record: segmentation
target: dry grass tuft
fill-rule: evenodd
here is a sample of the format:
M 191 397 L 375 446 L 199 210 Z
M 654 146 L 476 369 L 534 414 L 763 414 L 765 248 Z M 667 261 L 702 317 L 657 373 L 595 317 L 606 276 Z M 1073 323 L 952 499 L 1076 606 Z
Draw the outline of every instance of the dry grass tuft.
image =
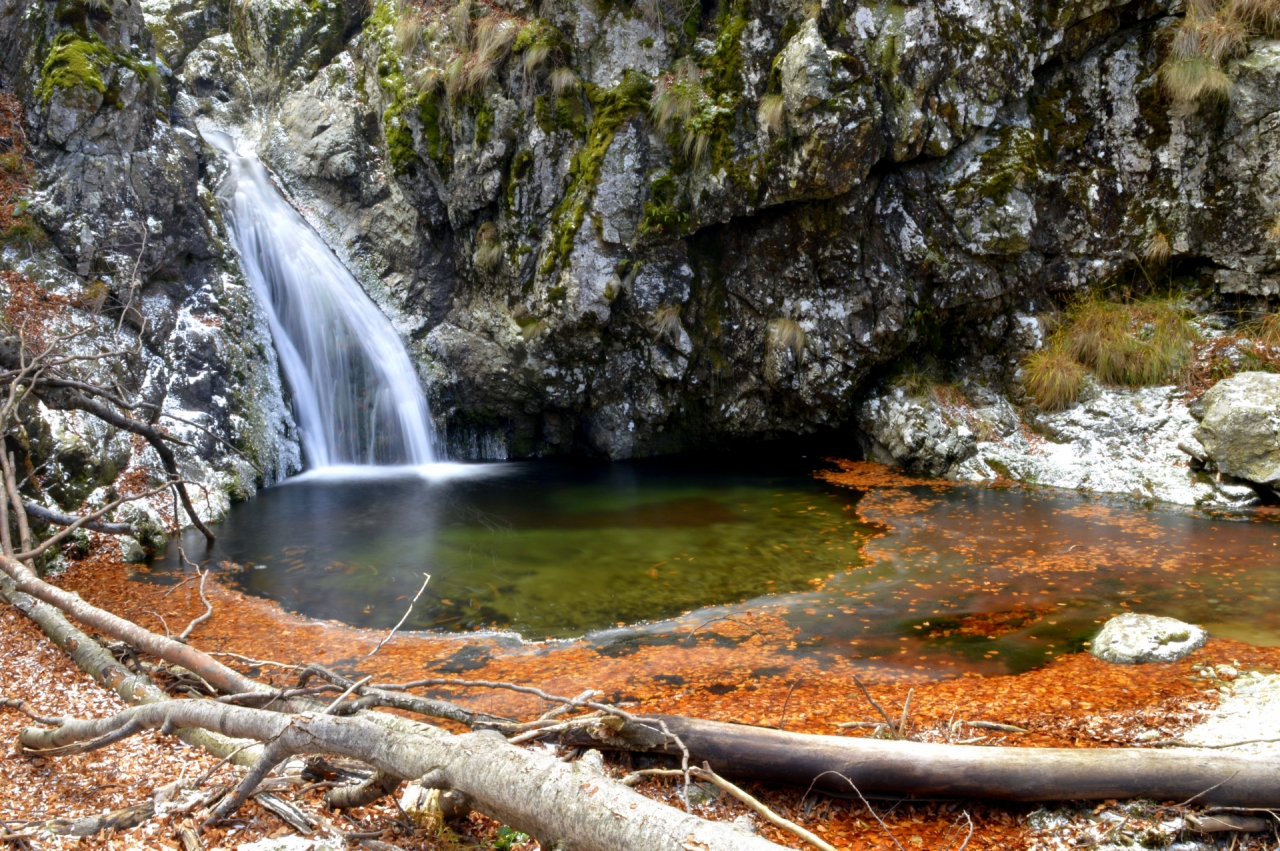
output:
M 681 305 L 664 305 L 657 308 L 649 318 L 650 327 L 655 339 L 662 340 L 674 345 L 679 341 L 681 329 Z
M 786 115 L 785 108 L 785 98 L 780 94 L 767 94 L 761 98 L 757 113 L 757 119 L 760 125 L 765 128 L 770 135 L 779 135 L 784 128 Z
M 1182 59 L 1175 59 L 1165 63 L 1160 70 L 1160 79 L 1165 92 L 1174 102 L 1187 104 L 1205 100 L 1220 100 L 1228 98 L 1230 93 L 1230 80 L 1225 73 L 1210 60 L 1201 56 Z
M 576 90 L 580 87 L 580 81 L 578 77 L 570 68 L 561 66 L 554 69 L 548 76 L 548 83 L 557 97 Z
M 1280 243 L 1280 215 L 1277 215 L 1268 229 L 1266 233 L 1267 238 L 1276 243 Z
M 552 46 L 547 44 L 534 44 L 526 49 L 523 53 L 522 60 L 523 68 L 526 74 L 534 74 L 549 62 L 552 52 Z
M 1169 262 L 1171 255 L 1171 248 L 1167 237 L 1162 233 L 1156 233 L 1148 242 L 1143 252 L 1143 261 L 1146 266 L 1156 268 L 1165 266 Z
M 1185 310 L 1177 300 L 1165 298 L 1149 298 L 1127 303 L 1118 303 L 1090 297 L 1071 308 L 1058 335 L 1067 352 L 1106 383 L 1127 386 L 1146 386 L 1175 381 L 1187 364 L 1197 334 L 1187 319 Z
M 1080 364 L 1060 345 L 1050 345 L 1030 355 L 1022 364 L 1024 389 L 1041 408 L 1047 411 L 1063 410 L 1073 404 L 1078 398 L 1088 371 Z
M 1225 13 L 1230 19 L 1240 23 L 1251 31 L 1267 37 L 1280 37 L 1280 0 L 1231 0 L 1224 9 Z
M 769 323 L 766 338 L 766 346 L 772 350 L 781 350 L 785 349 L 790 351 L 797 366 L 803 362 L 803 358 L 807 343 L 807 335 L 803 328 L 794 320 L 783 318 L 778 318 Z
M 421 16 L 415 10 L 407 9 L 397 21 L 394 30 L 394 39 L 397 50 L 404 57 L 408 57 L 416 52 L 422 41 L 424 22 Z
M 651 106 L 651 113 L 659 132 L 666 133 L 678 122 L 686 122 L 698 113 L 701 100 L 704 96 L 701 86 L 701 71 L 691 58 L 686 57 L 675 64 L 672 73 L 658 80 Z
M 478 228 L 476 236 L 477 247 L 474 258 L 474 262 L 477 268 L 486 272 L 492 272 L 499 268 L 502 262 L 504 253 L 497 227 L 493 222 L 485 222 Z

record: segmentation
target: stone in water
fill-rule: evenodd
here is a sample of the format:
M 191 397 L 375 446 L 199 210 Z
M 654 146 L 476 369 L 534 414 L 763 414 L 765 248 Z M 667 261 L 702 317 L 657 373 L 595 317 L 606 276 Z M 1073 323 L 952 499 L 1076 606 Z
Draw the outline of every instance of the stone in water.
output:
M 1138 664 L 1152 662 L 1172 662 L 1184 657 L 1205 644 L 1209 635 L 1203 628 L 1171 618 L 1131 613 L 1125 613 L 1109 620 L 1092 643 L 1091 654 L 1105 661 L 1124 664 Z

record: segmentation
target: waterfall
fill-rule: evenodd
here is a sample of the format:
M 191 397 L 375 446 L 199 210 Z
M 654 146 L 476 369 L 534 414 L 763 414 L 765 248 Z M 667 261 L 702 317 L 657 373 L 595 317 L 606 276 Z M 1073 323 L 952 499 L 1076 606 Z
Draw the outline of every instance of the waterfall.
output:
M 209 133 L 205 137 L 226 156 L 230 172 L 221 193 L 229 215 L 231 232 L 245 275 L 268 316 L 271 332 L 292 396 L 308 468 L 319 469 L 351 465 L 434 464 L 434 429 L 427 404 L 411 361 L 395 329 L 316 232 L 277 190 L 260 161 L 237 151 L 235 141 L 225 134 Z

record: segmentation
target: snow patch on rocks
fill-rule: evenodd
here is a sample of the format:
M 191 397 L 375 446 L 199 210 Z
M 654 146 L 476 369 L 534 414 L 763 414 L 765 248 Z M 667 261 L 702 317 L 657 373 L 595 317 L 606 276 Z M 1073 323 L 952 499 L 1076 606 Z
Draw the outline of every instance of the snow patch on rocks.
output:
M 1280 739 L 1280 675 L 1246 672 L 1230 683 L 1230 694 L 1224 696 L 1208 717 L 1181 736 L 1182 740 L 1193 744 L 1218 746 L 1247 741 L 1254 742 L 1227 749 L 1233 753 L 1265 754 L 1270 755 L 1280 754 L 1280 742 L 1258 742 L 1253 740 Z

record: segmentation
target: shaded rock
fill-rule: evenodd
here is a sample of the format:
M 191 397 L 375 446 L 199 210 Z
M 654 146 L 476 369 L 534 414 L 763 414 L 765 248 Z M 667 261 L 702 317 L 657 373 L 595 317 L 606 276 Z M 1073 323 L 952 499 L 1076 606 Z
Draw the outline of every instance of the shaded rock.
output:
M 975 434 L 968 425 L 926 395 L 913 395 L 901 387 L 893 387 L 883 394 L 868 399 L 860 409 L 856 421 L 864 451 L 868 458 L 931 476 L 943 476 L 976 452 Z
M 1199 415 L 1200 424 L 1193 435 L 1201 445 L 1207 458 L 1220 473 L 1272 487 L 1280 487 L 1280 375 L 1260 372 L 1244 372 L 1219 382 L 1204 395 L 1194 412 Z
M 1208 637 L 1207 632 L 1200 627 L 1171 618 L 1133 613 L 1125 613 L 1109 620 L 1092 643 L 1090 651 L 1094 656 L 1105 661 L 1122 664 L 1139 664 L 1151 662 L 1171 662 L 1182 658 L 1204 645 Z

